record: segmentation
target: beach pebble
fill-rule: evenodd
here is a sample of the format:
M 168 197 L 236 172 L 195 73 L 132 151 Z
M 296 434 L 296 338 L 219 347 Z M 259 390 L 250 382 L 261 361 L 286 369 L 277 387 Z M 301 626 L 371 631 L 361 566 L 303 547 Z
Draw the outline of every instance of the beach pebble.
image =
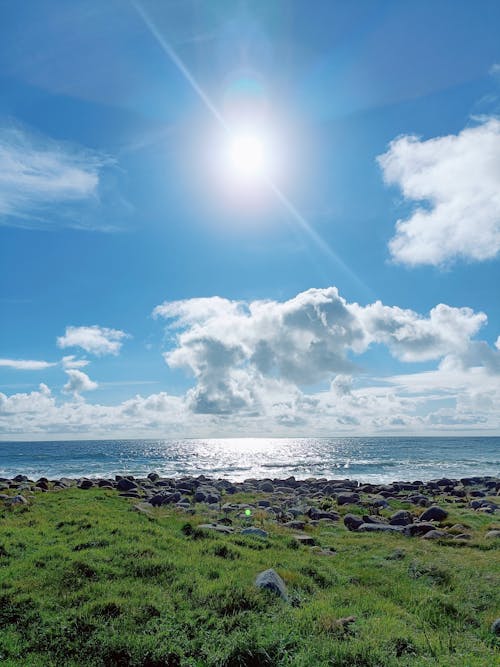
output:
M 284 600 L 288 600 L 288 596 L 286 586 L 281 577 L 272 568 L 258 574 L 255 581 L 255 585 L 259 588 L 267 590 L 279 596 Z
M 424 511 L 424 512 L 420 517 L 420 521 L 429 521 L 433 520 L 440 521 L 444 520 L 448 516 L 448 512 L 439 506 L 433 505 Z

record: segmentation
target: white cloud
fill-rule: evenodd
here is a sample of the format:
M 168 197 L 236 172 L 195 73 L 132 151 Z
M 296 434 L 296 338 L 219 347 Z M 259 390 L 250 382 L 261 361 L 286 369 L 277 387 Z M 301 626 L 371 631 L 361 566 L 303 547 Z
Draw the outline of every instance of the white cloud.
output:
M 82 360 L 64 356 L 62 363 L 69 378 L 64 390 L 79 400 L 55 398 L 45 385 L 31 394 L 0 395 L 0 432 L 8 435 L 60 433 L 108 437 L 110 433 L 138 437 L 168 433 L 181 437 L 236 435 L 329 435 L 333 433 L 419 433 L 464 431 L 500 432 L 500 348 L 474 338 L 486 321 L 485 314 L 440 304 L 425 314 L 377 302 L 364 306 L 344 300 L 335 288 L 311 289 L 285 301 L 234 301 L 218 298 L 167 302 L 155 309 L 156 316 L 166 318 L 171 349 L 163 355 L 170 366 L 189 370 L 194 384 L 180 397 L 161 392 L 147 396 L 138 395 L 117 405 L 89 404 L 79 395 L 97 385 L 73 364 Z M 434 362 L 433 369 L 384 377 L 370 377 L 362 370 L 364 353 L 373 345 L 385 345 L 393 356 L 403 362 Z
M 79 326 L 81 327 L 70 326 L 66 327 L 64 336 L 58 337 L 57 344 L 60 348 L 75 347 L 79 347 L 88 352 L 100 356 L 107 354 L 111 354 L 115 355 L 119 353 L 124 340 L 129 335 L 119 330 L 94 325 L 92 326 Z
M 116 231 L 122 227 L 131 210 L 130 204 L 121 197 L 119 190 L 120 173 L 116 167 L 116 161 L 104 153 L 75 144 L 56 140 L 36 133 L 18 124 L 4 123 L 0 120 L 0 225 L 36 229 L 66 227 L 104 231 Z
M 397 221 L 395 235 L 388 246 L 395 261 L 414 266 L 423 264 L 438 265 L 457 259 L 481 261 L 496 257 L 500 250 L 500 120 L 489 117 L 476 126 L 463 129 L 460 133 L 424 140 L 414 136 L 402 136 L 390 143 L 389 150 L 378 158 L 386 182 L 400 187 L 405 199 L 421 203 L 407 219 Z
M 61 363 L 64 369 L 68 369 L 77 368 L 75 369 L 86 367 L 90 362 L 86 359 L 77 359 L 75 355 L 69 355 L 62 358 Z
M 495 351 L 484 343 L 471 340 L 486 321 L 486 315 L 467 308 L 456 308 L 441 304 L 432 309 L 427 317 L 395 306 L 386 306 L 379 301 L 366 306 L 348 302 L 339 295 L 335 287 L 321 289 L 310 289 L 285 302 L 267 301 L 237 302 L 221 299 L 196 299 L 165 303 L 155 309 L 154 314 L 167 318 L 170 334 L 175 333 L 174 347 L 163 356 L 170 367 L 189 369 L 196 381 L 196 386 L 187 393 L 188 404 L 193 412 L 201 414 L 261 414 L 271 405 L 285 404 L 292 405 L 308 386 L 317 385 L 333 379 L 332 392 L 338 398 L 348 393 L 350 375 L 357 371 L 356 357 L 362 354 L 374 343 L 385 344 L 395 357 L 406 362 L 453 359 L 465 366 L 472 366 L 476 357 L 479 364 L 494 369 L 496 361 Z
M 26 360 L 12 359 L 0 358 L 0 367 L 7 367 L 19 370 L 42 370 L 57 365 L 54 363 L 41 360 Z
M 65 371 L 68 376 L 68 382 L 63 386 L 63 391 L 67 393 L 79 394 L 85 391 L 90 391 L 95 389 L 99 386 L 97 383 L 91 380 L 87 374 L 76 369 L 69 369 Z

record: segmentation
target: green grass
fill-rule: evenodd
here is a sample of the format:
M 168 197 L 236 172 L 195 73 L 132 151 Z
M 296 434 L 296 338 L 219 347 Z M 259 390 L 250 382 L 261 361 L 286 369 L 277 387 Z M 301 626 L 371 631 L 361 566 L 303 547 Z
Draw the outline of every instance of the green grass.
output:
M 70 490 L 36 495 L 29 507 L 0 508 L 0 664 L 6 667 L 100 665 L 231 667 L 271 665 L 302 667 L 340 666 L 379 667 L 403 666 L 490 667 L 498 662 L 498 641 L 489 630 L 492 620 L 500 615 L 498 546 L 482 537 L 487 529 L 498 526 L 493 517 L 452 508 L 447 523 L 468 524 L 475 538 L 463 546 L 448 540 L 441 544 L 395 535 L 349 533 L 341 524 L 307 528 L 319 545 L 336 550 L 336 556 L 321 556 L 291 540 L 292 532 L 261 517 L 253 521 L 270 531 L 267 541 L 252 536 L 210 534 L 195 527 L 218 515 L 217 510 L 199 509 L 195 515 L 185 515 L 173 509 L 155 508 L 150 517 L 133 510 L 134 501 L 118 497 L 112 490 Z M 289 604 L 253 587 L 256 574 L 272 566 L 286 582 L 290 596 Z M 345 626 L 337 620 L 355 615 L 355 622 Z M 243 500 L 230 495 L 228 502 Z M 246 493 L 246 502 L 256 499 Z

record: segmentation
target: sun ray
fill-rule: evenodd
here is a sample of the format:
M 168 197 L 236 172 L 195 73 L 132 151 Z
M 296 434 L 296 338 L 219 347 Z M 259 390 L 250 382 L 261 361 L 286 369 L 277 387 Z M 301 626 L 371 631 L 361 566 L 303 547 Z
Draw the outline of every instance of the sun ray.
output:
M 160 33 L 142 6 L 135 0 L 131 0 L 132 4 L 164 52 L 178 69 L 201 100 L 207 109 L 218 123 L 229 135 L 229 142 L 238 142 L 237 136 L 214 104 L 169 43 Z M 299 227 L 329 259 L 336 263 L 339 268 L 367 294 L 372 295 L 372 291 L 357 275 L 337 254 L 296 208 L 289 199 L 270 178 L 266 177 L 265 182 L 277 199 Z M 253 151 L 257 153 L 254 139 L 253 144 Z

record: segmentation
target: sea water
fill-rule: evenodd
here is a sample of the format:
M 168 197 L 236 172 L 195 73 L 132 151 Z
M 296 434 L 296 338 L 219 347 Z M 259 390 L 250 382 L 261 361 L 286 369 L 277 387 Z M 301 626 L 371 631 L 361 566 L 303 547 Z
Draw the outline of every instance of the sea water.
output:
M 500 476 L 500 437 L 341 437 L 337 438 L 262 438 L 178 439 L 90 440 L 28 442 L 0 442 L 0 477 L 12 477 L 20 473 L 34 479 L 44 476 L 49 478 L 70 477 L 110 477 L 118 473 L 144 476 L 153 470 L 163 476 L 202 475 L 239 481 L 249 478 L 285 478 L 293 475 L 297 480 L 312 477 L 347 478 L 376 483 L 396 481 L 429 480 L 445 476 L 452 478 L 479 475 Z

